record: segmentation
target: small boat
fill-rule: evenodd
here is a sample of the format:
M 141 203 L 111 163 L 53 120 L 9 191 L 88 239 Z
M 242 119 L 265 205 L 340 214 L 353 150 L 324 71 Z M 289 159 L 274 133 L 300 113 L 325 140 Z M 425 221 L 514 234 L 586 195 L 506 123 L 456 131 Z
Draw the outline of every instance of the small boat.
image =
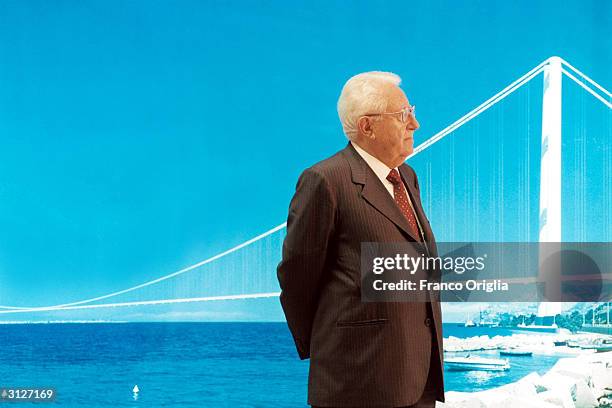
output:
M 554 341 L 554 345 L 557 346 L 565 346 L 567 345 L 567 341 Z
M 593 345 L 584 345 L 580 347 L 584 350 L 593 350 L 596 352 L 607 352 L 612 351 L 612 344 L 595 344 Z
M 475 322 L 473 320 L 469 319 L 464 323 L 464 327 L 475 327 L 477 326 Z
M 560 329 L 557 325 L 537 325 L 533 324 L 527 325 L 523 324 L 519 324 L 516 326 L 518 330 L 527 331 L 547 333 L 558 333 Z
M 469 354 L 464 357 L 445 358 L 444 362 L 447 369 L 451 371 L 469 371 L 473 370 L 490 371 L 501 371 L 509 369 L 510 365 L 508 359 L 496 359 L 471 356 Z
M 505 356 L 532 356 L 533 353 L 530 351 L 515 349 L 507 349 L 503 350 L 500 350 L 500 355 Z

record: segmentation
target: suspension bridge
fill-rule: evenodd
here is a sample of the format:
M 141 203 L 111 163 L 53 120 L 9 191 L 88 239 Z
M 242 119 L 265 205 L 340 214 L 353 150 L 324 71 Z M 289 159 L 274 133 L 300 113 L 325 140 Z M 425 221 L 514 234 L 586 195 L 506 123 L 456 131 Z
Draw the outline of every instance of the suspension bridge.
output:
M 422 199 L 440 241 L 527 241 L 554 242 L 587 240 L 612 241 L 612 154 L 609 147 L 612 143 L 612 96 L 604 87 L 561 58 L 551 57 L 527 72 L 491 97 L 415 148 L 408 160 L 417 169 L 425 195 Z M 287 223 L 281 223 L 257 236 L 202 261 L 149 281 L 114 292 L 79 300 L 49 305 L 0 305 L 0 315 L 7 317 L 18 314 L 176 304 L 270 298 L 279 296 L 275 267 L 279 260 Z M 563 120 L 565 88 L 580 101 L 569 107 L 579 111 L 567 113 L 581 119 L 567 124 Z M 593 115 L 601 128 L 593 134 L 585 130 Z M 573 170 L 570 182 L 562 181 L 563 168 Z M 493 108 L 506 103 L 511 113 L 495 112 Z M 600 227 L 595 234 L 583 226 L 595 223 Z M 468 222 L 475 219 L 491 219 L 492 223 Z M 593 193 L 596 200 L 601 211 L 593 208 Z M 564 77 L 575 90 L 563 85 Z M 537 94 L 539 103 L 533 104 L 533 94 Z M 586 187 L 594 184 L 599 187 L 593 191 Z M 573 142 L 565 135 L 577 135 Z M 474 120 L 488 116 L 482 123 Z M 519 95 L 514 103 L 509 97 Z M 543 81 L 533 81 L 541 76 Z

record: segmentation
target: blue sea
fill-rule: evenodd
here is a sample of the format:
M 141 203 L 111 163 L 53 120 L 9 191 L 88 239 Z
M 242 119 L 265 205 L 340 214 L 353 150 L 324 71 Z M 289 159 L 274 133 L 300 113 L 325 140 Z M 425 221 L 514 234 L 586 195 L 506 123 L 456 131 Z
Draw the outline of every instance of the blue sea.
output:
M 298 360 L 286 323 L 66 323 L 62 324 L 20 324 L 0 326 L 0 387 L 53 387 L 56 391 L 55 405 L 70 407 L 154 407 L 158 406 L 203 407 L 306 407 L 308 362 Z M 473 372 L 445 372 L 447 390 L 481 390 L 512 382 L 533 371 L 543 373 L 555 363 L 558 357 L 536 356 L 511 358 L 512 369 L 499 373 Z M 444 336 L 468 337 L 480 335 L 511 335 L 511 330 L 500 328 L 465 328 L 445 323 Z M 140 389 L 136 397 L 132 391 L 135 385 Z

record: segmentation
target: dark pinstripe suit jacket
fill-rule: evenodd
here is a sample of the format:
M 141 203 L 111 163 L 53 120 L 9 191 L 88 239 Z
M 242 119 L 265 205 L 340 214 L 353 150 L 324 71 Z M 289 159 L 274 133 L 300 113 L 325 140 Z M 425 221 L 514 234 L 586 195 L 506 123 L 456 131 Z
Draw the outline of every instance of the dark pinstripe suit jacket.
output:
M 308 404 L 319 406 L 392 407 L 411 405 L 420 398 L 428 375 L 432 341 L 438 341 L 440 366 L 430 368 L 438 379 L 438 400 L 443 401 L 441 312 L 439 302 L 431 302 L 435 330 L 426 325 L 428 303 L 361 303 L 360 282 L 360 250 L 362 242 L 396 242 L 415 241 L 407 221 L 384 186 L 367 164 L 349 143 L 345 149 L 305 170 L 300 177 L 290 206 L 282 258 L 277 271 L 281 289 L 281 303 L 301 359 L 310 358 Z M 399 170 L 413 202 L 432 256 L 437 256 L 433 233 L 421 205 L 419 187 L 415 171 L 404 163 Z

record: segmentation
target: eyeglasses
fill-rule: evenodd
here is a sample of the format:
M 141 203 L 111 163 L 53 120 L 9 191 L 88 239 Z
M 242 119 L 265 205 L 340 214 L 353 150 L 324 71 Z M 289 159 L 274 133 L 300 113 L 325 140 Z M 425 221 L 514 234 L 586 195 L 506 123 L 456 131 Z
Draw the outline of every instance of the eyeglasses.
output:
M 402 123 L 406 123 L 407 122 L 409 117 L 415 118 L 415 113 L 416 105 L 412 106 L 406 107 L 399 111 L 395 112 L 386 112 L 382 113 L 370 114 L 362 115 L 365 116 L 373 116 L 390 115 L 394 115 L 401 114 L 400 119 Z

